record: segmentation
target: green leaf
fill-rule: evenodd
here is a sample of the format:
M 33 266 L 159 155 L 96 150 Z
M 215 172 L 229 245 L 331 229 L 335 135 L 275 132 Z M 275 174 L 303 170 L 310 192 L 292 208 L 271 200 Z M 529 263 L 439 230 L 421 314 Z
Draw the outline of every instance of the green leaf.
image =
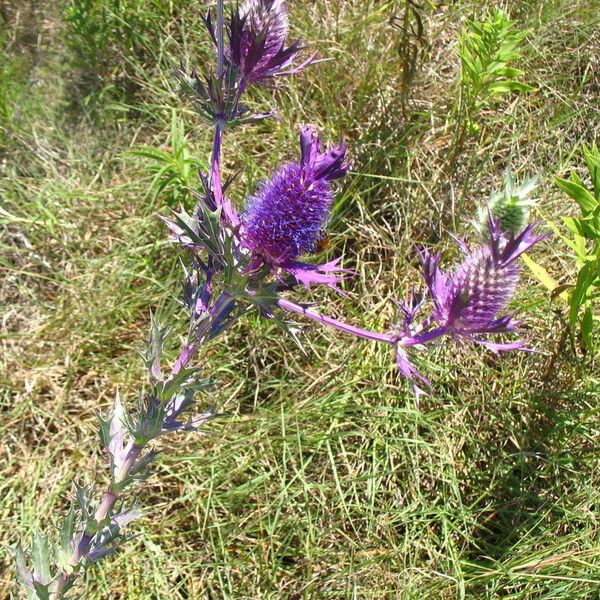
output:
M 77 503 L 79 507 L 83 514 L 84 518 L 89 518 L 92 514 L 94 512 L 91 506 L 91 487 L 87 485 L 80 485 L 76 480 L 74 484 L 76 491 L 76 495 Z
M 17 578 L 22 584 L 28 588 L 31 588 L 32 584 L 32 574 L 26 565 L 26 556 L 20 543 L 19 542 L 15 548 L 9 548 L 8 550 L 15 562 L 16 566 Z
M 563 191 L 569 195 L 572 199 L 576 201 L 584 214 L 584 216 L 594 211 L 600 204 L 588 190 L 582 185 L 573 179 L 568 180 L 556 177 L 554 179 L 555 184 Z
M 578 314 L 580 308 L 585 301 L 587 291 L 595 278 L 593 272 L 593 263 L 586 263 L 579 271 L 575 288 L 571 295 L 570 302 L 569 318 L 571 325 L 575 325 Z
M 583 317 L 581 321 L 581 331 L 583 342 L 585 347 L 589 352 L 593 352 L 594 348 L 593 338 L 593 334 L 594 322 L 592 309 L 589 305 L 585 311 Z
M 141 480 L 146 478 L 148 476 L 147 471 L 149 465 L 153 463 L 159 454 L 159 451 L 150 450 L 142 457 L 137 461 L 130 471 L 129 475 L 137 480 Z
M 147 158 L 153 160 L 157 162 L 163 162 L 171 164 L 172 160 L 171 155 L 166 152 L 156 148 L 144 146 L 131 150 L 126 153 L 127 155 L 132 156 Z
M 590 148 L 584 148 L 583 150 L 584 156 L 592 181 L 594 189 L 594 194 L 597 200 L 600 201 L 600 152 L 595 144 Z
M 77 521 L 74 506 L 72 505 L 69 511 L 63 520 L 60 532 L 59 544 L 56 551 L 56 560 L 59 565 L 64 568 L 66 567 L 72 553 L 71 543 Z
M 527 84 L 513 80 L 507 80 L 491 83 L 488 87 L 491 94 L 497 95 L 509 93 L 514 92 L 529 92 L 533 90 L 533 88 Z
M 49 584 L 43 584 L 35 580 L 33 583 L 38 600 L 50 600 L 50 593 Z
M 50 570 L 50 550 L 47 537 L 39 534 L 35 534 L 33 539 L 32 548 L 32 559 L 34 570 L 35 579 L 45 583 L 51 581 Z
M 212 211 L 200 201 L 199 207 L 202 211 L 202 219 L 200 223 L 183 209 L 179 212 L 172 211 L 175 224 L 191 239 L 193 243 L 204 247 L 212 257 L 222 264 L 224 251 L 220 224 L 221 208 Z
M 145 364 L 149 371 L 151 376 L 154 380 L 158 380 L 162 379 L 161 360 L 164 343 L 168 335 L 169 331 L 167 327 L 162 327 L 151 311 L 150 318 L 151 323 L 149 339 L 146 341 L 147 345 L 147 349 L 143 356 Z
M 197 376 L 201 369 L 199 368 L 182 368 L 174 377 L 158 386 L 159 395 L 163 403 L 168 401 L 172 396 L 175 393 L 186 387 L 188 382 L 191 383 L 197 380 Z
M 594 241 L 600 239 L 600 231 L 597 230 L 596 220 L 592 216 L 588 219 L 576 219 L 569 217 L 563 217 L 563 221 L 569 230 L 575 235 Z

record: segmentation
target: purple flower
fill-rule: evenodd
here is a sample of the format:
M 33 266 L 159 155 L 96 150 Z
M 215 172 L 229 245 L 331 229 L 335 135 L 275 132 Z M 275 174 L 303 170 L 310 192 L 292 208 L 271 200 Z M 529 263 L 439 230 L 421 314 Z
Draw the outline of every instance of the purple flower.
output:
M 246 39 L 242 40 L 243 50 L 248 51 L 247 43 L 250 37 L 249 32 L 255 32 L 259 34 L 264 31 L 264 53 L 262 57 L 262 62 L 277 54 L 284 44 L 289 32 L 287 9 L 284 0 L 246 0 L 239 9 L 240 18 L 245 19 Z
M 421 254 L 425 280 L 434 304 L 433 318 L 440 324 L 438 329 L 414 336 L 415 344 L 426 337 L 430 340 L 433 334 L 437 336 L 446 334 L 458 338 L 465 338 L 484 345 L 495 351 L 522 348 L 522 342 L 503 344 L 487 342 L 478 337 L 483 334 L 503 332 L 513 330 L 515 326 L 510 315 L 500 315 L 505 311 L 518 283 L 520 270 L 516 259 L 542 238 L 533 234 L 534 225 L 528 226 L 515 236 L 500 231 L 498 219 L 489 219 L 490 238 L 488 243 L 470 252 L 452 274 L 444 274 L 439 267 L 439 257 L 430 255 L 425 249 Z
M 300 136 L 301 158 L 299 163 L 293 162 L 282 165 L 270 179 L 261 183 L 255 195 L 249 198 L 242 216 L 241 233 L 243 245 L 252 251 L 259 263 L 264 262 L 283 269 L 294 275 L 297 280 L 307 285 L 314 283 L 334 284 L 338 280 L 332 273 L 340 270 L 335 261 L 319 266 L 307 264 L 296 260 L 302 255 L 314 251 L 317 242 L 320 238 L 329 217 L 333 196 L 330 181 L 343 177 L 350 166 L 346 160 L 346 146 L 343 141 L 338 145 L 323 151 L 316 129 L 309 127 L 302 127 Z
M 285 43 L 289 30 L 287 8 L 284 0 L 246 0 L 239 9 L 233 10 L 227 26 L 229 43 L 225 50 L 225 58 L 241 75 L 240 88 L 244 89 L 247 85 L 260 83 L 269 78 L 296 73 L 314 61 L 314 54 L 300 64 L 293 63 L 303 48 L 297 40 L 286 47 Z M 215 29 L 209 13 L 204 20 L 215 44 L 216 40 Z
M 395 329 L 397 336 L 395 340 L 397 365 L 401 373 L 413 382 L 430 383 L 417 370 L 409 359 L 408 348 L 429 343 L 445 335 L 458 339 L 464 339 L 483 345 L 494 352 L 523 349 L 523 340 L 506 343 L 491 342 L 481 337 L 482 335 L 514 331 L 517 325 L 512 319 L 512 314 L 503 314 L 518 284 L 519 272 L 518 257 L 543 238 L 534 234 L 534 225 L 529 225 L 516 235 L 500 231 L 500 220 L 489 217 L 489 241 L 471 251 L 462 240 L 456 240 L 466 256 L 453 273 L 444 273 L 439 266 L 439 256 L 430 254 L 426 249 L 420 252 L 424 279 L 434 306 L 433 312 L 422 324 L 414 326 L 413 322 L 421 307 L 420 303 L 414 293 L 409 301 L 399 304 L 403 319 Z M 423 391 L 415 388 L 419 393 Z

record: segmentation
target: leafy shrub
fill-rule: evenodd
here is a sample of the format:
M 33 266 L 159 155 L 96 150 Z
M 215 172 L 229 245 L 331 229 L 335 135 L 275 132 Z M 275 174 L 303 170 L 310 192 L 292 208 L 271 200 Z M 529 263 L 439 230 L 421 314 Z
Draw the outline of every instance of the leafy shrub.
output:
M 559 284 L 539 265 L 527 256 L 526 261 L 535 277 L 549 289 L 554 297 L 561 297 L 568 305 L 569 326 L 578 332 L 582 349 L 593 354 L 596 345 L 595 334 L 599 317 L 595 312 L 600 294 L 600 151 L 594 146 L 590 148 L 584 148 L 583 153 L 591 181 L 591 188 L 586 186 L 580 177 L 573 171 L 568 179 L 554 177 L 555 184 L 572 199 L 576 202 L 581 212 L 580 217 L 563 216 L 562 220 L 569 231 L 570 236 L 565 235 L 552 220 L 546 222 L 570 251 L 574 268 L 567 283 Z
M 598 321 L 598 315 L 594 315 L 594 303 L 600 297 L 600 153 L 597 147 L 585 148 L 583 152 L 592 185 L 590 190 L 573 170 L 569 179 L 555 178 L 556 185 L 578 204 L 583 216 L 577 218 L 563 217 L 563 221 L 571 233 L 572 238 L 561 237 L 573 252 L 573 257 L 578 270 L 577 277 L 570 290 L 569 301 L 569 321 L 572 327 L 579 325 L 579 330 L 584 348 L 593 353 L 594 348 L 594 321 Z

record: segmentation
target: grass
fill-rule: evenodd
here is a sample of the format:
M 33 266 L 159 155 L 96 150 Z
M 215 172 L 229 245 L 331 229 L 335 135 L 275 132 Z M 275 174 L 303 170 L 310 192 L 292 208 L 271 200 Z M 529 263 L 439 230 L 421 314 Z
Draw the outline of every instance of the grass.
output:
M 147 515 L 130 529 L 136 536 L 87 575 L 85 598 L 161 599 L 208 598 L 367 598 L 588 599 L 598 597 L 600 578 L 598 445 L 600 439 L 597 358 L 580 359 L 561 341 L 566 321 L 565 313 L 527 273 L 516 303 L 537 353 L 495 357 L 471 347 L 439 348 L 422 359 L 423 370 L 436 381 L 435 393 L 418 403 L 394 371 L 389 350 L 302 323 L 304 352 L 264 320 L 250 317 L 209 348 L 206 359 L 221 384 L 209 401 L 229 415 L 212 423 L 204 435 L 168 440 L 154 475 L 138 492 Z M 141 363 L 136 352 L 147 333 L 150 309 L 184 329 L 177 302 L 179 258 L 155 214 L 165 211 L 171 190 L 148 194 L 154 176 L 147 161 L 130 157 L 137 146 L 154 146 L 168 153 L 173 114 L 183 123 L 188 144 L 203 163 L 210 149 L 210 132 L 176 96 L 171 70 L 181 56 L 200 64 L 211 54 L 197 16 L 188 2 L 95 2 L 106 9 L 93 35 L 76 35 L 72 9 L 87 2 L 2 3 L 0 13 L 7 24 L 0 70 L 0 199 L 1 425 L 0 538 L 8 545 L 56 522 L 70 497 L 72 477 L 106 473 L 94 430 L 96 411 L 108 409 L 116 391 L 132 402 L 141 387 Z M 460 88 L 457 37 L 465 18 L 482 13 L 481 0 L 420 8 L 423 34 L 409 43 L 399 24 L 404 22 L 404 2 L 332 1 L 294 4 L 292 21 L 296 32 L 332 59 L 274 90 L 257 91 L 251 100 L 259 107 L 276 105 L 283 119 L 225 135 L 226 172 L 242 170 L 233 192 L 238 202 L 281 158 L 296 153 L 296 124 L 315 121 L 331 139 L 344 132 L 355 157 L 353 173 L 338 194 L 328 254 L 341 254 L 359 274 L 348 285 L 349 300 L 327 296 L 326 312 L 382 329 L 394 319 L 389 297 L 398 297 L 419 278 L 412 243 L 438 245 L 450 261 L 456 254 L 446 230 L 460 233 L 510 163 L 520 177 L 542 172 L 541 208 L 550 218 L 564 213 L 565 199 L 552 185 L 551 176 L 569 173 L 583 144 L 591 144 L 599 133 L 598 15 L 586 0 L 519 0 L 509 3 L 511 17 L 527 33 L 518 65 L 532 92 L 499 98 L 477 114 L 479 130 L 465 138 L 455 161 L 450 113 Z M 566 250 L 552 238 L 536 249 L 535 258 L 560 282 L 574 274 Z M 12 563 L 2 556 L 0 599 L 14 597 Z

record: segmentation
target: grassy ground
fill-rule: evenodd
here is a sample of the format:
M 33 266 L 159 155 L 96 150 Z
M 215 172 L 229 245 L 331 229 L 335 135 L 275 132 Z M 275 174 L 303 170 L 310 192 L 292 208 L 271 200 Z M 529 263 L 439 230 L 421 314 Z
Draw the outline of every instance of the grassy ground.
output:
M 396 374 L 388 350 L 303 323 L 304 352 L 258 317 L 242 322 L 208 350 L 208 361 L 221 384 L 209 401 L 230 415 L 212 423 L 204 437 L 181 437 L 166 444 L 154 476 L 138 492 L 147 515 L 131 528 L 138 536 L 88 574 L 86 598 L 163 599 L 192 598 L 452 598 L 587 599 L 600 597 L 598 376 L 592 356 L 583 359 L 562 342 L 565 318 L 562 309 L 527 273 L 516 303 L 538 353 L 496 357 L 471 347 L 436 349 L 421 366 L 436 382 L 434 394 L 418 403 Z M 145 337 L 151 308 L 184 330 L 177 303 L 179 259 L 156 215 L 177 199 L 187 201 L 180 180 L 154 195 L 149 161 L 127 153 L 140 143 L 170 151 L 172 116 L 182 121 L 192 153 L 205 162 L 211 133 L 178 97 L 170 71 L 181 55 L 200 65 L 210 52 L 192 2 L 122 1 L 119 19 L 97 8 L 119 6 L 113 1 L 31 2 L 0 2 L 4 28 L 0 69 L 0 312 L 2 319 L 0 537 L 8 545 L 56 522 L 70 494 L 72 477 L 106 472 L 94 431 L 96 410 L 107 410 L 116 391 L 134 401 L 142 375 L 137 350 Z M 493 102 L 479 115 L 479 131 L 457 142 L 453 110 L 459 90 L 457 36 L 465 19 L 496 3 L 476 0 L 420 8 L 423 35 L 408 41 L 417 61 L 411 77 L 402 30 L 404 2 L 331 0 L 292 5 L 294 30 L 332 59 L 276 89 L 254 93 L 257 107 L 277 105 L 283 119 L 225 136 L 226 171 L 243 170 L 233 191 L 238 201 L 283 157 L 296 152 L 296 124 L 315 121 L 331 138 L 345 133 L 355 158 L 352 175 L 339 192 L 328 253 L 342 253 L 359 274 L 348 286 L 349 300 L 331 297 L 324 310 L 381 330 L 393 320 L 390 296 L 400 296 L 419 278 L 412 243 L 437 244 L 449 260 L 457 254 L 445 230 L 465 232 L 467 219 L 500 180 L 509 161 L 521 177 L 541 172 L 541 208 L 549 218 L 564 214 L 566 202 L 550 181 L 579 163 L 578 149 L 599 135 L 600 20 L 589 0 L 518 0 L 507 5 L 518 27 L 528 30 L 519 64 L 534 91 Z M 573 265 L 561 244 L 551 237 L 534 254 L 560 282 L 573 277 Z M 2 556 L 0 599 L 14 597 L 12 564 Z M 73 5 L 97 10 L 77 15 Z

